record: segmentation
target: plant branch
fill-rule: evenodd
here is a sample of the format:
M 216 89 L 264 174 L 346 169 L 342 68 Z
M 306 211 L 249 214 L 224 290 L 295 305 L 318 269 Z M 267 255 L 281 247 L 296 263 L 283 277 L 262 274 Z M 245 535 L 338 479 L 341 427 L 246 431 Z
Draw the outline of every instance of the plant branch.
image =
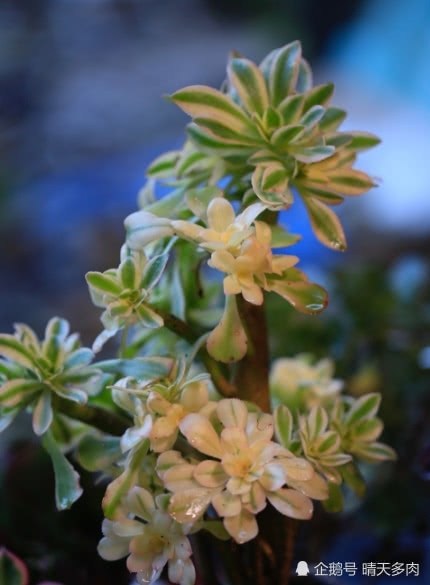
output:
M 96 406 L 79 404 L 55 395 L 53 398 L 53 407 L 58 412 L 69 417 L 94 427 L 103 432 L 115 436 L 121 436 L 132 424 L 129 419 L 106 409 Z
M 242 296 L 238 295 L 237 299 L 238 308 L 240 316 L 248 337 L 248 352 L 238 365 L 235 382 L 239 389 L 239 398 L 251 401 L 258 405 L 265 412 L 270 412 L 269 387 L 268 376 L 269 378 L 269 362 L 268 339 L 264 305 L 259 306 L 251 304 L 244 300 Z
M 198 353 L 211 377 L 214 384 L 218 391 L 225 397 L 237 396 L 238 392 L 236 386 L 227 379 L 223 373 L 219 363 L 209 355 L 205 347 L 202 347 Z M 153 309 L 163 318 L 165 327 L 191 344 L 197 342 L 198 336 L 188 324 L 172 314 L 157 309 Z

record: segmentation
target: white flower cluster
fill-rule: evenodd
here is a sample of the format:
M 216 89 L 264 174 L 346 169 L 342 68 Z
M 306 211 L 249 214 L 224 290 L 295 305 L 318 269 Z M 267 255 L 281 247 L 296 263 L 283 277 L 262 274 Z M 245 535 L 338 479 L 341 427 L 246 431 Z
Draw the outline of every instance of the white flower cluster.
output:
M 269 503 L 286 516 L 298 519 L 309 519 L 314 511 L 311 498 L 323 500 L 328 494 L 326 482 L 310 463 L 273 440 L 274 422 L 272 415 L 259 412 L 250 412 L 244 402 L 238 399 L 210 400 L 205 382 L 201 377 L 187 378 L 187 371 L 183 369 L 169 384 L 165 381 L 138 385 L 129 379 L 123 379 L 114 392 L 116 402 L 134 415 L 134 426 L 127 430 L 121 441 L 123 451 L 127 453 L 124 473 L 108 487 L 106 501 L 118 500 L 118 505 L 110 509 L 110 518 L 104 521 L 99 553 L 110 561 L 128 555 L 127 565 L 130 571 L 137 572 L 141 583 L 154 583 L 167 563 L 169 578 L 172 582 L 187 585 L 194 583 L 194 569 L 190 561 L 191 549 L 186 535 L 222 521 L 224 532 L 240 544 L 255 538 L 258 532 L 257 516 Z M 131 471 L 145 443 L 155 455 L 148 458 L 147 449 L 143 448 L 143 460 L 147 462 L 143 488 L 138 474 Z M 213 521 L 213 510 L 220 520 Z
M 304 312 L 316 312 L 324 308 L 326 302 L 324 290 L 310 282 L 302 272 L 294 268 L 299 259 L 295 255 L 273 254 L 272 249 L 278 247 L 284 247 L 295 241 L 291 235 L 277 228 L 281 236 L 276 242 L 272 236 L 272 229 L 267 223 L 255 219 L 268 208 L 260 203 L 251 204 L 236 216 L 233 206 L 226 198 L 217 195 L 205 207 L 194 208 L 197 218 L 204 226 L 192 221 L 178 220 L 157 217 L 146 210 L 139 211 L 129 215 L 125 222 L 128 233 L 128 243 L 132 248 L 141 249 L 149 243 L 163 237 L 175 235 L 192 242 L 211 253 L 207 265 L 226 274 L 223 282 L 225 295 L 242 295 L 244 299 L 255 305 L 261 305 L 264 299 L 262 291 L 272 291 L 282 296 L 298 309 Z

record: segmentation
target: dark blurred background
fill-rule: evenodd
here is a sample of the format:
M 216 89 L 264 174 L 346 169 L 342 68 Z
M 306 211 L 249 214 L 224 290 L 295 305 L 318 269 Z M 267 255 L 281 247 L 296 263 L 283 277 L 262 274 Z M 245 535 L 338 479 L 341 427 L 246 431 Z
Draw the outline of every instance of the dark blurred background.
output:
M 360 167 L 381 180 L 380 186 L 359 200 L 347 201 L 342 212 L 351 249 L 342 256 L 325 250 L 313 238 L 299 206 L 285 218 L 293 230 L 306 234 L 299 251 L 304 268 L 329 287 L 332 303 L 324 316 L 304 319 L 283 308 L 272 307 L 274 323 L 280 310 L 289 330 L 288 341 L 273 340 L 276 355 L 310 350 L 321 356 L 330 352 L 338 362 L 338 374 L 346 378 L 355 394 L 373 390 L 384 392 L 385 439 L 399 450 L 399 463 L 385 466 L 373 480 L 369 495 L 358 512 L 353 501 L 345 514 L 336 518 L 320 512 L 314 525 L 304 530 L 298 555 L 313 561 L 420 561 L 421 576 L 406 579 L 430 583 L 430 520 L 429 516 L 430 442 L 430 299 L 430 186 L 428 164 L 430 149 L 430 3 L 426 0 L 301 0 L 2 0 L 0 12 L 0 330 L 10 332 L 14 321 L 26 322 L 41 333 L 46 320 L 54 314 L 66 317 L 88 345 L 99 331 L 98 312 L 92 308 L 83 276 L 88 269 L 103 270 L 116 264 L 123 237 L 122 219 L 136 208 L 136 193 L 143 183 L 146 164 L 163 151 L 181 145 L 186 117 L 161 96 L 191 83 L 222 84 L 228 52 L 233 48 L 258 61 L 275 47 L 300 38 L 317 80 L 336 82 L 335 103 L 351 112 L 344 128 L 372 131 L 382 137 L 383 145 L 363 156 Z M 47 460 L 36 444 L 25 439 L 29 426 L 24 418 L 22 426 L 2 436 L 0 539 L 29 563 L 34 580 L 50 577 L 68 585 L 127 583 L 122 564 L 106 565 L 93 552 L 99 535 L 98 493 L 90 492 L 72 512 L 53 513 L 52 481 Z M 336 577 L 336 583 L 348 582 L 351 577 Z M 28 483 L 29 471 L 37 479 Z

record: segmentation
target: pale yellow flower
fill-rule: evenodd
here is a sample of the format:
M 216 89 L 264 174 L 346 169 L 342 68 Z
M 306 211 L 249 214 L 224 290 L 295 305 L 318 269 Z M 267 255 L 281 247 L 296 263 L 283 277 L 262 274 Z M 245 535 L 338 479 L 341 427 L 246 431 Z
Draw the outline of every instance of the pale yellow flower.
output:
M 191 414 L 184 418 L 180 424 L 181 432 L 195 449 L 213 458 L 204 460 L 197 464 L 189 463 L 173 452 L 164 453 L 159 458 L 157 466 L 159 474 L 166 488 L 174 493 L 169 505 L 169 513 L 179 522 L 196 522 L 211 503 L 223 521 L 226 531 L 239 543 L 243 543 L 255 537 L 259 530 L 254 516 L 266 507 L 267 499 L 281 513 L 294 518 L 307 519 L 312 515 L 313 508 L 311 500 L 304 494 L 288 487 L 288 479 L 304 481 L 313 477 L 314 471 L 311 465 L 303 459 L 295 457 L 287 450 L 272 441 L 273 429 L 272 415 L 248 413 L 245 403 L 237 399 L 224 399 L 217 404 L 216 414 L 223 428 L 219 435 L 210 420 L 201 414 Z
M 99 544 L 98 549 L 100 556 L 106 560 L 117 560 L 128 555 L 127 566 L 130 572 L 136 572 L 138 583 L 153 584 L 159 577 L 167 563 L 169 580 L 180 585 L 193 585 L 195 581 L 195 570 L 190 558 L 192 551 L 187 535 L 192 526 L 177 523 L 165 510 L 166 499 L 163 495 L 154 499 L 150 492 L 141 487 L 134 487 L 125 499 L 120 513 L 114 521 L 104 519 L 102 529 L 104 535 Z

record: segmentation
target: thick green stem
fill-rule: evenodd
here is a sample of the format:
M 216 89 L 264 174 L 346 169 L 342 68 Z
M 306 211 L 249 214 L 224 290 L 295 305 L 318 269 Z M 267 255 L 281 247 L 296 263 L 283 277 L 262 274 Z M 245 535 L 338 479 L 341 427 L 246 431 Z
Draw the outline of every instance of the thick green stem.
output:
M 56 411 L 69 417 L 87 424 L 107 434 L 115 436 L 120 436 L 131 426 L 132 421 L 111 411 L 96 406 L 88 405 L 81 405 L 57 396 L 53 397 L 53 406 Z

